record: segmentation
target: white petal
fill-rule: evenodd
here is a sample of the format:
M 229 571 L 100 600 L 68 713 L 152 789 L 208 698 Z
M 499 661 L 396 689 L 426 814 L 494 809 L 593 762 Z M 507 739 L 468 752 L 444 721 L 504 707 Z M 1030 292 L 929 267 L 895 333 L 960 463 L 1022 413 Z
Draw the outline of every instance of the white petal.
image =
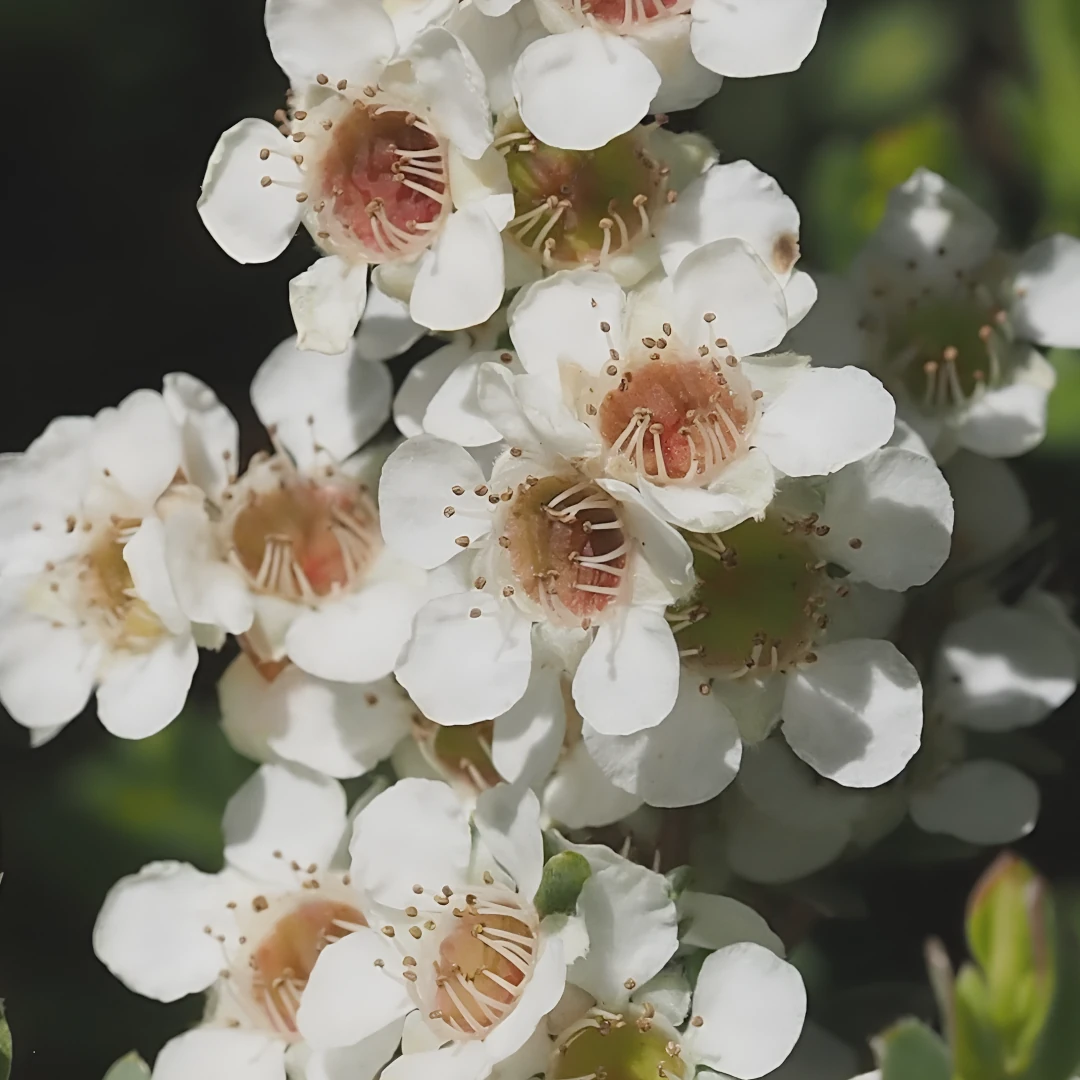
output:
M 181 463 L 180 433 L 160 394 L 149 390 L 137 390 L 123 400 L 118 407 L 102 409 L 96 416 L 91 452 L 94 466 L 125 493 L 138 501 L 152 504 L 171 483 Z
M 854 581 L 866 581 L 879 588 L 902 590 L 927 582 L 940 568 L 949 554 L 953 521 L 952 497 L 944 477 L 932 461 L 911 451 L 888 447 L 877 450 L 833 475 L 826 486 L 825 501 L 820 520 L 830 533 L 814 540 L 815 548 L 825 557 L 850 570 Z
M 189 1080 L 196 1075 L 203 1080 L 285 1080 L 285 1054 L 288 1044 L 271 1034 L 249 1030 L 200 1027 L 172 1039 L 162 1048 L 155 1061 L 153 1073 L 154 1080 Z
M 701 694 L 701 679 L 685 671 L 680 678 L 679 696 L 670 715 L 655 727 L 630 735 L 603 735 L 586 724 L 583 735 L 590 753 L 609 780 L 653 806 L 672 807 L 695 805 L 715 797 L 734 780 L 742 755 L 742 745 L 734 718 L 718 696 Z
M 288 76 L 295 90 L 314 82 L 319 74 L 325 76 L 332 85 L 345 78 L 355 86 L 377 85 L 383 69 L 395 52 L 396 40 L 392 22 L 380 4 L 355 3 L 344 0 L 268 0 L 265 12 L 266 30 L 275 60 Z
M 425 715 L 439 724 L 468 724 L 501 716 L 525 694 L 533 664 L 529 622 L 509 606 L 489 594 L 475 591 L 444 596 L 427 603 L 416 615 L 413 638 L 395 675 Z
M 407 582 L 385 581 L 373 584 L 313 611 L 305 612 L 290 625 L 285 638 L 285 648 L 290 659 L 310 674 L 335 681 L 353 683 L 369 683 L 390 675 L 410 635 L 413 617 L 425 597 L 423 589 Z
M 449 373 L 444 383 L 431 398 L 423 417 L 423 431 L 466 447 L 487 445 L 500 441 L 500 431 L 488 418 L 478 399 L 478 375 L 482 365 L 498 360 L 499 353 L 479 352 L 464 357 Z
M 368 928 L 362 928 L 327 946 L 320 952 L 301 998 L 297 1016 L 298 1031 L 315 1048 L 349 1047 L 375 1034 L 411 1012 L 414 1006 L 400 973 L 400 953 L 383 934 Z
M 318 1050 L 307 1048 L 307 1055 L 304 1067 L 303 1080 L 374 1080 L 396 1051 L 401 1040 L 403 1023 L 401 1019 L 396 1019 L 385 1027 L 352 1046 Z
M 82 711 L 95 684 L 101 650 L 86 639 L 80 627 L 56 627 L 47 619 L 34 616 L 13 617 L 6 613 L 0 627 L 0 698 L 4 706 L 19 723 L 32 728 L 50 727 L 70 721 Z
M 1041 443 L 1046 433 L 1049 388 L 1029 383 L 1018 382 L 996 389 L 989 390 L 969 406 L 957 435 L 960 445 L 973 452 L 992 457 L 1013 457 L 1031 450 Z
M 802 322 L 817 303 L 818 295 L 817 283 L 809 273 L 796 269 L 784 286 L 785 299 L 788 311 L 789 328 L 794 328 Z
M 297 334 L 298 349 L 333 355 L 351 350 L 352 338 L 365 308 L 367 292 L 367 264 L 349 264 L 337 255 L 321 257 L 309 268 L 289 282 L 289 299 Z
M 540 663 L 534 653 L 533 668 L 527 688 L 521 699 L 495 721 L 492 743 L 492 761 L 498 773 L 511 783 L 520 782 L 530 786 L 543 782 L 552 771 L 561 751 L 566 729 L 566 707 L 563 695 L 561 665 Z
M 625 982 L 631 980 L 641 987 L 660 971 L 674 953 L 678 944 L 676 908 L 668 892 L 666 880 L 660 875 L 610 853 L 604 865 L 591 862 L 593 873 L 586 881 L 578 900 L 578 912 L 584 917 L 589 936 L 589 952 L 571 965 L 568 977 L 573 984 L 587 991 L 608 1007 L 614 1007 L 630 998 Z M 590 849 L 582 848 L 580 852 L 589 858 Z
M 1069 641 L 1054 623 L 1034 612 L 995 605 L 978 611 L 948 627 L 941 642 L 936 671 L 938 690 L 934 704 L 949 720 L 975 730 L 1001 732 L 1037 724 L 1071 697 L 1077 687 L 1078 665 Z
M 848 787 L 876 787 L 898 774 L 919 748 L 922 724 L 922 689 L 917 672 L 891 642 L 856 639 L 819 648 L 817 661 L 788 676 L 783 707 L 783 730 L 788 742 L 796 754 L 824 776 Z
M 385 361 L 403 354 L 424 335 L 426 329 L 413 321 L 409 314 L 408 304 L 400 299 L 385 292 L 379 287 L 377 276 L 372 277 L 364 310 L 355 338 L 355 353 L 361 359 L 367 361 Z
M 190 634 L 165 636 L 147 652 L 113 654 L 103 671 L 97 694 L 98 716 L 104 727 L 114 735 L 124 738 L 141 739 L 157 733 L 170 723 L 183 709 L 198 661 L 198 650 Z
M 765 452 L 753 446 L 744 456 L 725 467 L 721 475 L 707 488 L 684 487 L 676 485 L 650 485 L 642 487 L 641 496 L 668 521 L 693 532 L 714 532 L 723 531 L 751 518 L 761 518 L 772 500 L 775 488 L 775 473 Z
M 631 1000 L 637 1005 L 651 1005 L 665 1019 L 674 1026 L 681 1026 L 687 1018 L 691 1002 L 692 991 L 685 975 L 680 969 L 666 968 L 645 985 L 634 992 Z
M 537 138 L 551 146 L 583 150 L 598 148 L 636 125 L 648 111 L 651 102 L 660 86 L 660 77 L 654 66 L 629 39 L 590 28 L 584 28 L 540 39 L 526 47 L 517 62 L 513 75 L 514 92 L 524 124 Z
M 540 827 L 540 809 L 536 796 L 529 788 L 518 785 L 500 784 L 481 793 L 477 800 L 473 821 L 481 840 L 502 867 L 510 874 L 522 897 L 531 900 L 539 886 L 544 864 L 543 839 Z
M 459 333 L 451 343 L 436 350 L 410 368 L 394 400 L 393 407 L 394 424 L 407 439 L 425 432 L 425 414 L 431 402 L 453 372 L 472 355 L 472 345 L 467 335 Z M 446 436 L 438 431 L 432 430 L 431 434 Z
M 602 773 L 583 742 L 579 742 L 566 755 L 544 789 L 543 800 L 545 812 L 552 820 L 569 828 L 602 827 L 618 821 L 630 814 L 642 804 L 642 800 L 611 783 Z
M 395 745 L 409 733 L 413 705 L 390 678 L 362 685 L 321 680 L 291 664 L 270 683 L 260 675 L 246 654 L 239 654 L 219 681 L 218 694 L 224 731 L 232 743 L 244 753 L 261 761 L 272 755 L 340 779 L 363 775 L 389 756 Z
M 768 351 L 778 345 L 788 330 L 788 315 L 783 292 L 776 278 L 748 244 L 739 239 L 723 239 L 713 241 L 695 250 L 682 260 L 674 276 L 676 334 L 687 344 L 696 347 L 722 337 L 737 356 Z M 715 315 L 715 320 L 707 321 L 705 315 Z
M 503 244 L 498 230 L 483 207 L 467 206 L 453 212 L 444 224 L 436 241 L 421 257 L 410 303 L 410 315 L 416 322 L 435 330 L 455 330 L 469 327 L 485 322 L 501 304 L 504 290 Z
M 947 772 L 930 787 L 912 794 L 910 810 L 912 818 L 923 831 L 950 835 L 973 844 L 992 845 L 1012 843 L 1027 835 L 1034 829 L 1038 816 L 1040 801 L 1038 787 L 1031 779 L 1009 764 L 991 760 L 976 760 L 962 762 L 958 767 Z
M 515 216 L 513 190 L 510 181 L 505 158 L 495 146 L 489 146 L 480 157 L 474 160 L 461 153 L 452 145 L 449 150 L 448 159 L 449 182 L 456 207 L 474 206 L 484 210 L 498 230 L 503 230 Z
M 123 559 L 131 575 L 135 594 L 145 602 L 171 633 L 184 634 L 189 630 L 189 621 L 180 608 L 169 575 L 166 558 L 166 537 L 164 524 L 158 517 L 147 517 L 123 547 Z
M 285 250 L 295 233 L 302 214 L 302 205 L 296 201 L 297 185 L 302 184 L 302 174 L 293 159 L 293 145 L 275 126 L 264 120 L 250 118 L 241 121 L 222 134 L 209 159 L 197 208 L 204 225 L 226 254 L 241 263 L 264 263 L 273 260 Z M 278 182 L 263 186 L 262 182 L 267 176 Z M 271 151 L 266 161 L 261 158 L 261 150 Z
M 491 1064 L 482 1042 L 454 1042 L 440 1049 L 401 1056 L 389 1064 L 383 1072 L 381 1080 L 430 1080 L 433 1076 L 442 1080 L 475 1080 L 488 1074 L 491 1068 Z
M 451 442 L 425 434 L 408 439 L 391 454 L 384 465 L 379 490 L 382 532 L 389 548 L 401 557 L 424 569 L 431 569 L 449 560 L 463 548 L 455 540 L 462 536 L 474 542 L 490 531 L 492 521 L 485 495 L 475 495 L 475 489 L 484 486 L 484 474 L 466 450 Z M 453 491 L 456 486 L 464 489 L 463 496 L 456 496 Z M 455 512 L 448 516 L 443 512 L 448 506 Z
M 484 77 L 475 60 L 457 37 L 441 27 L 433 26 L 421 32 L 401 57 L 410 63 L 416 87 L 428 103 L 433 127 L 467 158 L 475 160 L 480 158 L 491 144 L 493 133 Z
M 305 867 L 313 863 L 321 870 L 325 870 L 346 829 L 346 802 L 343 789 L 337 781 L 297 766 L 281 764 L 262 765 L 240 788 L 227 803 L 222 825 L 225 840 L 224 855 L 229 865 L 258 880 L 278 882 L 295 888 L 296 877 L 289 865 L 294 861 Z
M 602 480 L 601 485 L 619 501 L 619 516 L 629 527 L 629 531 L 641 554 L 655 574 L 674 597 L 679 598 L 697 583 L 693 567 L 693 554 L 684 538 L 655 512 L 638 491 L 624 482 L 615 480 Z
M 825 827 L 801 829 L 765 813 L 746 800 L 740 800 L 726 809 L 726 856 L 731 869 L 746 880 L 764 884 L 777 884 L 798 880 L 830 864 L 843 852 L 851 837 L 851 824 L 839 821 Z
M 239 431 L 236 419 L 205 383 L 187 373 L 172 373 L 164 376 L 162 395 L 167 408 L 180 429 L 182 444 L 183 470 L 188 479 L 215 501 L 238 469 Z
M 968 564 L 977 564 L 1004 554 L 1024 537 L 1031 526 L 1031 509 L 1025 492 L 1015 472 L 1004 462 L 965 451 L 959 451 L 949 459 L 944 471 L 954 498 L 955 512 L 952 558 Z
M 695 0 L 692 7 L 691 42 L 694 54 L 705 67 L 727 76 L 748 77 L 788 72 L 798 69 L 815 44 L 826 4 L 824 0 Z
M 94 953 L 118 979 L 134 992 L 166 1003 L 206 989 L 216 980 L 222 965 L 221 945 L 202 928 L 227 914 L 217 875 L 205 874 L 184 862 L 155 862 L 116 882 L 107 894 L 92 931 Z
M 685 946 L 716 950 L 742 942 L 753 942 L 769 950 L 782 959 L 785 955 L 785 949 L 782 941 L 771 929 L 765 919 L 752 908 L 729 897 L 687 890 L 679 898 L 680 927 L 680 941 Z
M 799 971 L 767 949 L 751 942 L 727 946 L 707 957 L 698 976 L 691 1012 L 704 1020 L 700 1027 L 691 1025 L 683 1037 L 689 1056 L 702 1064 L 744 1080 L 760 1077 L 779 1066 L 792 1050 L 802 1030 L 806 1011 L 806 992 Z
M 208 515 L 201 489 L 188 486 L 166 495 L 158 507 L 165 524 L 165 554 L 171 580 L 181 608 L 192 622 L 220 627 L 230 633 L 239 634 L 250 629 L 254 616 L 253 598 L 245 581 L 235 569 L 224 560 L 216 530 Z
M 610 735 L 628 735 L 658 725 L 674 708 L 679 688 L 679 665 L 678 646 L 663 613 L 641 608 L 630 608 L 602 625 L 582 659 L 573 681 L 573 699 L 583 718 L 598 732 Z
M 768 1080 L 846 1080 L 852 1076 L 858 1056 L 849 1046 L 812 1021 L 807 1021 L 794 1050 L 781 1067 L 768 1075 Z M 860 1078 L 855 1076 L 852 1080 L 880 1080 L 880 1076 L 872 1077 L 867 1075 Z
M 313 356 L 298 349 L 296 337 L 279 344 L 257 370 L 251 385 L 251 399 L 261 423 L 274 431 L 301 469 L 309 467 L 317 458 L 317 448 L 322 448 L 340 462 L 351 455 L 378 432 L 391 414 L 392 378 L 384 364 L 358 360 L 351 341 L 345 351 L 335 355 Z
M 1080 320 L 1076 300 L 1080 292 L 1080 239 L 1063 234 L 1056 234 L 1041 241 L 1028 250 L 1021 259 L 1013 285 L 1014 299 L 1011 313 L 1016 322 L 1018 335 L 1044 347 L 1080 348 Z
M 826 475 L 856 461 L 887 443 L 894 431 L 895 405 L 892 397 L 876 378 L 859 367 L 841 368 L 808 368 L 797 374 L 779 396 L 771 402 L 767 395 L 762 402 L 763 412 L 754 434 L 755 444 L 765 451 L 774 467 L 789 476 Z
M 677 200 L 666 213 L 659 228 L 661 256 L 666 272 L 673 275 L 686 256 L 698 248 L 718 239 L 735 238 L 744 240 L 780 280 L 786 280 L 798 255 L 799 213 L 793 201 L 783 193 L 776 181 L 746 160 L 714 166 L 681 190 Z
M 470 826 L 462 804 L 449 785 L 438 781 L 405 778 L 371 801 L 357 816 L 350 846 L 353 876 L 358 886 L 370 893 L 377 902 L 401 908 L 416 901 L 413 885 L 420 884 L 429 892 L 449 883 L 465 883 L 471 852 Z

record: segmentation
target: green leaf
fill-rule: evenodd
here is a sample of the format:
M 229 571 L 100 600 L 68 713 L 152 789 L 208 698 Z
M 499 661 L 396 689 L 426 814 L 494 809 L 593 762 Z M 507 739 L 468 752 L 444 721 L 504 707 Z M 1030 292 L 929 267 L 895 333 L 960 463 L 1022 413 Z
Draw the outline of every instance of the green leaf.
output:
M 11 1072 L 11 1065 L 13 1053 L 11 1032 L 3 1008 L 3 1002 L 0 1000 L 0 1080 L 8 1080 Z
M 990 1021 L 990 1011 L 986 984 L 980 971 L 972 964 L 962 966 L 955 983 L 951 1046 L 956 1067 L 955 1074 L 961 1080 L 1002 1080 L 1005 1076 L 1004 1065 L 1005 1053 L 998 1033 Z
M 948 1049 L 940 1036 L 920 1021 L 909 1019 L 899 1022 L 879 1037 L 877 1045 L 881 1063 L 881 1080 L 951 1080 L 952 1072 Z
M 150 1068 L 137 1052 L 131 1051 L 113 1064 L 102 1080 L 148 1080 L 151 1075 Z
M 571 914 L 575 911 L 579 895 L 591 872 L 587 859 L 578 852 L 564 851 L 548 859 L 544 867 L 542 879 L 534 899 L 535 907 L 541 918 L 554 913 Z
M 1080 1025 L 1076 1022 L 1080 1014 L 1080 899 L 1073 897 L 1066 899 L 1062 897 L 1047 905 L 1047 937 L 1053 948 L 1054 986 L 1051 1000 L 1045 1019 L 1038 1032 L 1030 1067 L 1023 1075 L 1025 1080 L 1069 1080 L 1080 1071 Z

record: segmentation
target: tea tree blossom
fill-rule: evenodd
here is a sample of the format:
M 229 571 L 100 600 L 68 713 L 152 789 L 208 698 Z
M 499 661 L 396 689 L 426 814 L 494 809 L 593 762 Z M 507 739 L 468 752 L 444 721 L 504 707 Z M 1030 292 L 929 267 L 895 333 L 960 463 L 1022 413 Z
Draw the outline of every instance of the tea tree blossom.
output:
M 166 568 L 164 530 L 154 508 L 182 465 L 181 435 L 159 394 L 143 390 L 92 417 L 65 417 L 55 420 L 25 453 L 7 456 L 0 468 L 0 699 L 16 721 L 49 736 L 80 713 L 96 689 L 98 718 L 111 733 L 128 738 L 144 738 L 163 728 L 182 710 L 197 662 L 196 629 L 178 602 Z M 211 630 L 202 638 L 206 644 L 219 644 Z
M 391 1023 L 331 1055 L 305 1046 L 296 1022 L 317 957 L 331 944 L 368 926 L 369 906 L 336 855 L 347 825 L 345 795 L 337 782 L 308 771 L 279 765 L 263 765 L 229 801 L 223 821 L 225 868 L 217 874 L 207 874 L 184 862 L 155 862 L 116 883 L 107 895 L 94 927 L 94 953 L 132 991 L 165 1002 L 208 991 L 207 1010 L 201 1025 L 165 1044 L 154 1066 L 156 1080 L 190 1080 L 191 1075 L 228 1076 L 234 1080 L 282 1080 L 299 1065 L 311 1070 L 307 1075 L 340 1075 L 333 1068 L 370 1076 L 393 1054 L 401 1037 L 401 1023 Z
M 610 780 L 656 805 L 684 805 L 707 800 L 726 788 L 739 769 L 744 743 L 757 743 L 778 724 L 794 752 L 823 776 L 853 788 L 875 787 L 896 775 L 917 750 L 922 722 L 922 688 L 916 670 L 874 624 L 879 621 L 879 590 L 901 591 L 929 580 L 946 560 L 953 518 L 952 500 L 942 474 L 925 456 L 886 446 L 820 482 L 790 481 L 761 521 L 747 521 L 723 533 L 687 536 L 694 551 L 698 590 L 692 599 L 668 611 L 682 661 L 679 697 L 670 715 L 657 726 L 634 735 L 615 736 L 586 726 L 585 743 Z
M 256 412 L 270 431 L 275 452 L 256 454 L 238 476 L 236 422 L 205 385 L 185 374 L 167 378 L 165 396 L 183 430 L 193 460 L 190 485 L 175 489 L 161 509 L 166 528 L 168 561 L 183 609 L 238 636 L 263 676 L 271 680 L 288 660 L 318 679 L 349 683 L 371 683 L 388 676 L 409 633 L 412 614 L 423 598 L 424 575 L 383 545 L 373 493 L 381 453 L 355 454 L 378 430 L 390 411 L 389 375 L 381 364 L 355 360 L 351 352 L 310 360 L 290 339 L 277 348 L 258 370 L 251 391 Z
M 614 730 L 633 730 L 659 721 L 675 701 L 679 657 L 663 608 L 693 586 L 691 550 L 673 528 L 654 516 L 630 485 L 614 480 L 593 481 L 574 466 L 583 449 L 580 431 L 535 427 L 513 397 L 505 394 L 494 408 L 505 434 L 514 433 L 513 444 L 496 460 L 488 479 L 468 452 L 454 443 L 423 434 L 408 440 L 387 459 L 379 490 L 388 544 L 408 559 L 426 568 L 442 567 L 438 596 L 418 611 L 412 639 L 395 673 L 425 715 L 439 724 L 471 723 L 504 713 L 525 695 L 533 668 L 534 634 L 553 647 L 584 651 L 572 682 L 575 705 L 589 721 Z
M 205 225 L 225 251 L 240 262 L 266 262 L 281 254 L 302 222 L 323 256 L 290 284 L 290 300 L 302 348 L 334 354 L 344 350 L 365 306 L 368 266 L 380 267 L 382 287 L 408 301 L 414 321 L 436 329 L 456 329 L 484 321 L 500 303 L 504 286 L 500 230 L 513 215 L 501 160 L 488 154 L 493 136 L 483 77 L 468 51 L 445 28 L 430 26 L 399 48 L 392 19 L 377 3 L 346 4 L 331 0 L 313 6 L 294 0 L 268 0 L 265 22 L 272 51 L 293 86 L 278 126 L 248 118 L 225 132 L 210 158 L 198 207 Z
M 630 129 L 646 113 L 691 108 L 719 90 L 723 75 L 742 77 L 796 70 L 814 45 L 825 6 L 824 0 L 791 0 L 763 5 L 748 2 L 718 3 L 713 0 L 680 0 L 670 3 L 646 0 L 535 0 L 536 12 L 550 35 L 526 44 L 513 69 L 513 90 L 525 124 L 546 143 L 570 149 L 591 149 Z M 480 0 L 479 9 L 492 16 L 502 15 L 512 7 L 515 0 Z M 590 107 L 580 107 L 584 95 Z
M 1056 381 L 1053 370 L 1035 346 L 1071 346 L 1080 341 L 1080 324 L 1072 298 L 1080 287 L 1080 240 L 1063 235 L 1050 236 L 1018 257 L 999 249 L 997 227 L 981 209 L 941 177 L 922 168 L 891 194 L 885 217 L 852 268 L 851 283 L 823 280 L 828 295 L 807 323 L 791 335 L 793 348 L 807 348 L 824 363 L 857 362 L 877 374 L 897 398 L 899 411 L 942 460 L 960 448 L 993 457 L 1012 457 L 1035 447 L 1045 435 L 1047 398 Z

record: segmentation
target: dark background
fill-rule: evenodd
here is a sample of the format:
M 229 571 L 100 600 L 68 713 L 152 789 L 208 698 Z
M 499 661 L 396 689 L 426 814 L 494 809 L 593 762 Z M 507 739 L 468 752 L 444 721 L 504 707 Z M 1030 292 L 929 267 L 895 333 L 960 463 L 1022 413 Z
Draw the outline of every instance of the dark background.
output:
M 0 155 L 5 190 L 3 359 L 7 390 L 0 398 L 0 451 L 22 450 L 56 414 L 94 412 L 178 369 L 210 381 L 255 439 L 246 386 L 260 361 L 291 330 L 286 283 L 311 260 L 303 238 L 271 265 L 244 267 L 229 261 L 204 231 L 194 209 L 205 161 L 220 131 L 245 115 L 271 117 L 287 89 L 261 32 L 261 0 L 4 0 L 0 12 L 0 63 L 8 105 Z M 797 75 L 729 83 L 696 117 L 729 161 L 745 156 L 776 177 L 802 208 L 804 264 L 841 271 L 881 211 L 886 191 L 923 163 L 957 181 L 999 218 L 1006 238 L 1018 246 L 1058 228 L 1080 234 L 1080 4 L 1066 0 L 831 0 L 817 50 Z M 128 993 L 93 957 L 89 933 L 104 893 L 116 878 L 155 858 L 185 858 L 210 871 L 221 863 L 218 823 L 225 800 L 252 767 L 230 751 L 216 727 L 213 686 L 228 657 L 205 658 L 186 714 L 161 734 L 138 744 L 111 739 L 88 714 L 46 747 L 30 753 L 23 729 L 0 716 L 0 799 L 3 883 L 0 887 L 0 986 L 15 1039 L 15 1080 L 99 1079 L 113 1060 L 134 1046 L 150 1061 L 162 1043 L 199 1015 L 200 999 L 163 1006 Z M 873 921 L 846 920 L 819 927 L 797 952 L 817 1013 L 855 1041 L 896 1013 L 920 1006 L 921 942 L 930 933 L 943 934 L 958 959 L 963 898 L 991 855 L 941 861 L 925 849 L 914 863 L 894 844 L 844 881 L 861 892 Z M 1057 520 L 1055 586 L 1072 595 L 1077 586 L 1077 455 L 1080 451 L 1080 367 L 1074 354 L 1052 355 L 1061 376 L 1046 445 L 1019 463 L 1040 519 Z M 1057 881 L 1080 872 L 1077 709 L 1072 703 L 1040 730 L 1071 766 L 1067 774 L 1042 777 L 1045 805 L 1039 829 L 1019 848 Z

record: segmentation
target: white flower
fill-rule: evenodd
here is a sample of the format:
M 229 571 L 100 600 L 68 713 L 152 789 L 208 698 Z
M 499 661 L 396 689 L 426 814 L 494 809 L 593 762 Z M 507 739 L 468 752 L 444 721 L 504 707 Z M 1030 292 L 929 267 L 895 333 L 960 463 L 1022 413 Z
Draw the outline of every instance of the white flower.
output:
M 246 119 L 225 132 L 211 156 L 198 206 L 205 225 L 225 251 L 240 262 L 265 262 L 281 254 L 302 222 L 324 256 L 291 283 L 290 298 L 301 347 L 331 354 L 343 351 L 364 309 L 368 266 L 379 266 L 383 289 L 409 301 L 412 320 L 435 329 L 456 329 L 484 321 L 497 307 L 504 291 L 500 230 L 514 214 L 501 159 L 491 149 L 491 118 L 482 73 L 460 41 L 442 27 L 425 28 L 399 49 L 392 20 L 380 5 L 339 0 L 267 0 L 266 23 L 271 49 L 293 86 L 286 113 L 280 113 L 281 130 L 264 120 Z
M 356 360 L 350 352 L 313 359 L 289 340 L 280 345 L 260 367 L 250 389 L 255 411 L 270 432 L 276 452 L 256 454 L 237 478 L 237 422 L 206 386 L 187 374 L 167 377 L 164 398 L 184 431 L 189 485 L 175 489 L 161 507 L 167 534 L 167 558 L 181 606 L 192 617 L 234 633 L 268 679 L 290 661 L 309 675 L 339 683 L 373 683 L 389 675 L 408 636 L 412 615 L 424 595 L 424 575 L 383 545 L 373 493 L 380 453 L 354 454 L 383 424 L 390 409 L 390 377 L 383 365 Z M 333 725 L 334 695 L 347 691 L 323 688 L 320 725 Z M 287 681 L 295 693 L 304 694 L 304 679 L 291 675 Z
M 296 1015 L 316 960 L 330 943 L 367 927 L 367 901 L 351 882 L 347 869 L 335 856 L 347 827 L 345 795 L 338 783 L 304 770 L 270 764 L 259 769 L 230 800 L 224 816 L 225 870 L 209 875 L 184 862 L 155 862 L 116 883 L 106 897 L 93 932 L 94 951 L 110 970 L 134 992 L 168 1003 L 195 992 L 210 991 L 204 1023 L 165 1045 L 153 1068 L 156 1080 L 190 1080 L 194 1075 L 227 1076 L 231 1080 L 285 1080 L 287 1066 L 307 1065 L 309 1076 L 373 1077 L 395 1051 L 401 1035 L 401 1022 L 391 1023 L 333 1054 L 303 1046 Z
M 393 550 L 426 569 L 442 566 L 439 595 L 418 611 L 412 639 L 395 673 L 427 718 L 442 724 L 468 724 L 503 714 L 524 696 L 533 672 L 533 631 L 566 656 L 570 669 L 581 655 L 572 686 L 575 705 L 587 720 L 623 732 L 655 724 L 671 709 L 677 688 L 678 655 L 663 609 L 693 586 L 691 551 L 675 530 L 651 513 L 632 486 L 615 480 L 590 481 L 572 463 L 583 451 L 579 431 L 534 426 L 509 393 L 499 403 L 498 421 L 513 445 L 496 460 L 489 480 L 467 451 L 453 443 L 424 434 L 405 441 L 386 461 L 380 487 L 384 532 Z
M 984 212 L 938 175 L 921 169 L 891 194 L 885 217 L 854 266 L 851 285 L 822 278 L 823 301 L 789 339 L 793 348 L 808 349 L 820 363 L 859 362 L 880 376 L 896 397 L 900 414 L 917 429 L 939 459 L 945 459 L 959 447 L 992 457 L 1012 457 L 1035 447 L 1045 435 L 1047 398 L 1055 383 L 1054 371 L 1034 346 L 1069 346 L 1080 342 L 1080 319 L 1073 299 L 1080 289 L 1080 240 L 1059 234 L 1039 243 L 1018 258 L 997 249 L 997 228 Z
M 712 0 L 535 0 L 536 12 L 550 35 L 524 44 L 512 71 L 513 91 L 525 123 L 543 142 L 571 149 L 591 149 L 630 129 L 645 114 L 690 108 L 716 93 L 724 75 L 740 77 L 780 73 L 798 68 L 815 43 L 825 4 L 824 0 L 738 0 L 734 3 Z M 490 16 L 503 16 L 515 0 L 478 0 L 477 7 Z
M 360 930 L 320 953 L 297 1014 L 300 1031 L 314 1046 L 332 1048 L 368 1038 L 390 1024 L 405 1025 L 405 1054 L 382 1072 L 385 1080 L 431 1075 L 482 1080 L 495 1064 L 518 1052 L 562 995 L 569 961 L 559 932 L 566 918 L 542 919 L 533 902 L 545 863 L 536 800 L 531 793 L 501 785 L 480 797 L 473 815 L 474 843 L 467 814 L 449 787 L 439 782 L 405 779 L 371 801 L 356 817 L 351 844 L 351 881 L 371 898 L 379 915 L 378 929 Z
M 823 776 L 849 787 L 874 787 L 895 776 L 918 749 L 922 722 L 922 690 L 917 672 L 891 642 L 883 640 L 894 606 L 885 589 L 898 592 L 927 581 L 947 558 L 954 510 L 946 482 L 928 457 L 887 446 L 814 485 L 791 480 L 761 522 L 747 521 L 724 533 L 689 536 L 699 583 L 694 599 L 668 612 L 683 661 L 678 699 L 669 717 L 652 729 L 627 736 L 603 730 L 589 718 L 583 737 L 597 763 L 613 782 L 656 806 L 677 806 L 707 801 L 725 788 L 739 771 L 744 742 L 757 743 L 780 722 L 783 735 L 796 754 Z
M 7 456 L 0 467 L 0 698 L 16 720 L 36 731 L 50 734 L 79 714 L 96 688 L 99 719 L 111 733 L 128 738 L 148 737 L 168 724 L 182 709 L 198 659 L 192 624 L 179 607 L 165 567 L 163 531 L 154 506 L 181 466 L 181 439 L 159 394 L 137 390 L 117 407 L 104 409 L 94 417 L 57 418 L 24 454 Z
M 893 433 L 894 404 L 882 385 L 860 368 L 810 368 L 808 359 L 789 354 L 741 359 L 777 344 L 787 322 L 783 295 L 775 279 L 743 241 L 719 239 L 684 259 L 672 278 L 664 278 L 626 297 L 610 277 L 582 271 L 561 273 L 524 291 L 510 309 L 510 332 L 525 372 L 508 380 L 521 409 L 568 433 L 573 428 L 588 457 L 584 471 L 633 484 L 660 517 L 694 531 L 719 531 L 763 515 L 773 496 L 777 477 L 821 475 L 835 472 L 883 445 Z M 464 414 L 462 438 L 486 434 L 475 426 L 473 399 L 456 391 L 465 373 L 455 372 L 451 383 L 428 405 L 425 422 L 453 430 L 452 408 Z M 502 373 L 489 363 L 478 371 L 476 397 L 481 412 L 491 411 L 492 381 Z

